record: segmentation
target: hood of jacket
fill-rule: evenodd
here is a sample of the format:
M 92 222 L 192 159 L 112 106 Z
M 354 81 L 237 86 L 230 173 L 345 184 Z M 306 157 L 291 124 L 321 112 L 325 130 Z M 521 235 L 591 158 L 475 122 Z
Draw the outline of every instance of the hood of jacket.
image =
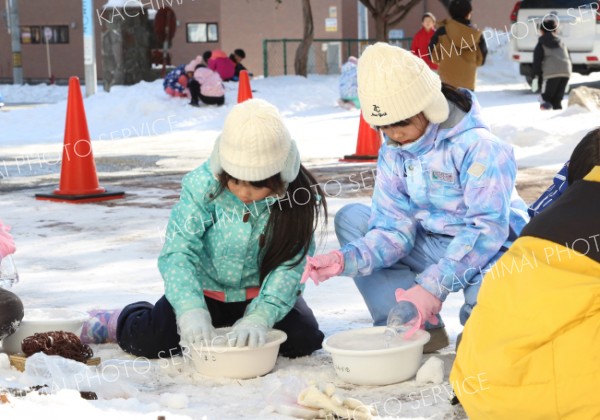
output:
M 460 21 L 449 18 L 441 21 L 438 27 L 445 27 L 446 34 L 455 44 L 458 49 L 468 48 L 469 50 L 476 50 L 481 36 L 481 31 L 471 25 L 470 21 L 462 20 Z
M 560 38 L 556 37 L 551 33 L 549 32 L 544 34 L 540 37 L 540 41 L 543 46 L 550 48 L 557 48 L 562 47 Z

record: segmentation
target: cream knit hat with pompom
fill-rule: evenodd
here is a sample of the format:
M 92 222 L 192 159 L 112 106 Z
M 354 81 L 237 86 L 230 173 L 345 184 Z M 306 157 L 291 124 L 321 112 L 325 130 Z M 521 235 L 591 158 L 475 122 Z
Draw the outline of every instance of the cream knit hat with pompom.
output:
M 243 181 L 261 181 L 279 173 L 284 182 L 289 183 L 298 176 L 300 165 L 300 156 L 295 143 L 284 124 L 276 107 L 261 99 L 250 99 L 234 106 L 226 117 L 222 133 L 215 143 L 210 159 L 211 170 L 216 177 L 224 170 L 232 176 Z
M 358 94 L 364 119 L 372 126 L 382 126 L 392 124 L 410 118 L 422 112 L 430 122 L 440 123 L 446 120 L 449 114 L 449 109 L 447 101 L 441 90 L 441 81 L 438 75 L 430 69 L 422 59 L 404 49 L 380 42 L 366 48 L 359 60 L 357 69 L 358 77 Z

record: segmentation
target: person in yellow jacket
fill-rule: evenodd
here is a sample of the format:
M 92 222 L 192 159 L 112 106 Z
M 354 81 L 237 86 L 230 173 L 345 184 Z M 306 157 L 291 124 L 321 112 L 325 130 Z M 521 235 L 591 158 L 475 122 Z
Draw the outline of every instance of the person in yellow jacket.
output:
M 563 195 L 526 225 L 520 236 L 485 277 L 478 298 L 478 303 L 466 325 L 450 377 L 456 395 L 471 419 L 544 419 L 600 419 L 600 411 L 600 297 L 600 128 L 587 134 L 575 148 L 568 169 L 568 187 Z
M 485 62 L 487 54 L 487 46 L 481 31 L 471 24 L 472 9 L 471 2 L 467 0 L 452 0 L 449 5 L 449 11 L 451 18 L 443 20 L 438 24 L 438 28 L 431 39 L 429 46 L 432 61 L 439 65 L 438 73 L 442 81 L 457 88 L 464 88 L 474 91 L 476 84 L 476 77 L 477 67 L 482 66 Z

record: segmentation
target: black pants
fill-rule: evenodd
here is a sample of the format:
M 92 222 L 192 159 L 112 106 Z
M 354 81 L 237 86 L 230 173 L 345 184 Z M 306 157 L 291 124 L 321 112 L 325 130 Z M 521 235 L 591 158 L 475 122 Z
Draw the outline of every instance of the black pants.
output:
M 23 305 L 20 299 L 13 293 L 0 287 L 0 340 L 6 336 L 15 332 L 24 315 Z
M 225 100 L 224 96 L 216 97 L 210 97 L 202 95 L 200 88 L 200 84 L 197 80 L 191 79 L 188 83 L 188 89 L 190 90 L 191 98 L 191 104 L 198 105 L 200 99 L 204 103 L 208 105 L 216 105 L 220 106 L 224 104 L 224 100 Z
M 553 109 L 562 109 L 561 101 L 562 101 L 569 79 L 565 77 L 558 77 L 544 80 L 542 88 L 542 93 L 541 95 L 544 102 L 551 104 Z
M 164 295 L 153 305 L 147 302 L 139 302 L 131 304 L 125 307 L 119 316 L 117 330 L 117 341 L 123 350 L 134 355 L 150 358 L 167 357 L 180 353 L 181 349 L 179 345 L 180 337 L 177 331 L 176 318 L 173 308 Z M 299 297 L 294 307 L 282 320 L 275 324 L 274 328 L 284 331 L 287 335 L 287 339 L 280 347 L 279 354 L 292 358 L 306 356 L 321 348 L 324 335 L 319 329 L 318 324 L 311 310 L 302 297 Z M 251 301 L 227 303 L 205 297 L 208 309 L 211 315 L 212 323 L 215 328 L 230 326 L 243 316 L 245 308 Z

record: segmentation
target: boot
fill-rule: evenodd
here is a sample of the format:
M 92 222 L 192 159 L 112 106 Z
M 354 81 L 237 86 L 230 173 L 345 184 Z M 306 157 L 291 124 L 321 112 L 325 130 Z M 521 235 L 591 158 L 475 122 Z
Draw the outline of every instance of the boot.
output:
M 114 309 L 112 310 L 93 310 L 88 312 L 90 318 L 84 322 L 80 338 L 83 344 L 99 344 L 116 342 L 117 322 L 122 309 Z
M 425 354 L 432 353 L 445 347 L 449 345 L 449 338 L 444 327 L 427 330 L 431 337 L 429 342 L 424 345 L 423 351 Z

